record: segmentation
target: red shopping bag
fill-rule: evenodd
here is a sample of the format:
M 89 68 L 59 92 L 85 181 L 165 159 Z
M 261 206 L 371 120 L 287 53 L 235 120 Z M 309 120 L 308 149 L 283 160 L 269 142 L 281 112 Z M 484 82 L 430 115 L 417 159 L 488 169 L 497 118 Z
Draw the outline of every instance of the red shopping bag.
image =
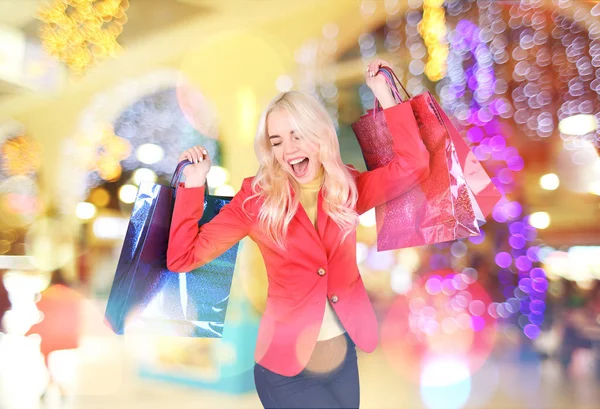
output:
M 438 112 L 453 142 L 466 182 L 474 197 L 481 212 L 482 218 L 479 226 L 485 223 L 485 219 L 492 211 L 495 206 L 503 196 L 491 180 L 491 179 L 464 139 L 453 124 L 445 112 L 434 98 L 434 101 L 438 108 Z M 398 92 L 394 79 L 401 85 L 403 90 L 409 95 L 394 72 L 387 67 L 381 67 L 388 80 L 388 84 Z
M 400 104 L 410 107 L 418 124 L 418 131 L 430 154 L 430 176 L 424 181 L 399 197 L 389 200 L 386 204 L 376 207 L 378 251 L 438 243 L 478 235 L 483 211 L 479 207 L 476 193 L 471 191 L 466 181 L 449 127 L 453 127 L 451 123 L 445 121 L 443 111 L 431 93 L 427 92 L 412 98 L 400 83 L 409 98 L 403 102 L 397 89 L 388 78 L 388 82 Z M 352 126 L 356 135 L 368 169 L 374 169 L 385 165 L 393 159 L 392 136 L 386 126 L 381 126 L 386 117 L 378 109 L 379 105 L 376 100 L 374 110 L 370 111 Z M 484 191 L 478 186 L 477 194 Z
M 488 216 L 502 197 L 501 193 L 493 183 L 483 167 L 456 128 L 452 123 L 444 111 L 440 107 L 439 111 L 449 133 L 455 148 L 467 184 L 472 192 L 484 218 Z

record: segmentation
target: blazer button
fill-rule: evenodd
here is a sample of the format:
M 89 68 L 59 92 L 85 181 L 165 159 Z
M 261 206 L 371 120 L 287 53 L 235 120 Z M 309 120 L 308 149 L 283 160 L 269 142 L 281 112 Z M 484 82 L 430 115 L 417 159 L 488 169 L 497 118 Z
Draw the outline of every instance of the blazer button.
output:
M 324 276 L 326 273 L 325 269 L 321 268 L 319 268 L 317 272 L 319 276 Z
M 335 295 L 334 294 L 331 298 L 331 302 L 333 303 L 337 303 L 338 301 L 338 297 Z

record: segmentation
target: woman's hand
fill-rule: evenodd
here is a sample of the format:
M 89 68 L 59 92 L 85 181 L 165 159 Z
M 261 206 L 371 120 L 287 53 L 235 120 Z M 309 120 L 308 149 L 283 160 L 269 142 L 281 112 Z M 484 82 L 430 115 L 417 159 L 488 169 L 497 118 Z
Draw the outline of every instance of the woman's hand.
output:
M 185 187 L 198 187 L 203 186 L 206 182 L 206 178 L 211 166 L 211 160 L 205 148 L 201 146 L 195 146 L 188 149 L 182 153 L 178 160 L 180 162 L 187 159 L 192 163 L 184 168 L 183 173 L 185 176 Z
M 379 73 L 380 66 L 386 66 L 391 68 L 391 66 L 387 61 L 377 58 L 368 65 L 366 73 L 366 83 L 372 91 L 375 97 L 380 103 L 383 109 L 396 105 L 395 99 L 390 87 L 386 81 L 383 73 Z

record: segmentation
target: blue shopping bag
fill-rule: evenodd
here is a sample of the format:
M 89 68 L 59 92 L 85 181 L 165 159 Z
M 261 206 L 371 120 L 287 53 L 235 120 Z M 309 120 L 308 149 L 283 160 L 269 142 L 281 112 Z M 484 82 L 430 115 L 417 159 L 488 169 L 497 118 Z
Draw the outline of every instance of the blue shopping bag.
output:
M 138 191 L 109 297 L 105 315 L 106 321 L 115 333 L 122 334 L 132 332 L 194 337 L 222 338 L 224 323 L 239 243 L 237 243 L 215 260 L 188 273 L 176 273 L 169 271 L 166 265 L 166 258 L 170 227 L 176 192 L 184 167 L 191 162 L 183 161 L 178 165 L 169 186 L 142 182 Z M 207 187 L 204 199 L 204 211 L 199 226 L 211 221 L 232 198 L 209 195 Z

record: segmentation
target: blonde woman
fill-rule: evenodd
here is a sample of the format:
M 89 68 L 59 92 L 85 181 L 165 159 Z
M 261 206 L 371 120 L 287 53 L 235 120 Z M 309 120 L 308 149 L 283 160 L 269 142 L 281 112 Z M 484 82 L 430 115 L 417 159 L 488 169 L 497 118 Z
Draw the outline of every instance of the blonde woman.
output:
M 260 165 L 256 176 L 244 179 L 240 190 L 212 221 L 199 228 L 197 223 L 203 212 L 204 187 L 211 162 L 204 147 L 197 146 L 185 151 L 179 159 L 193 162 L 184 169 L 186 181 L 180 185 L 174 208 L 167 259 L 170 271 L 187 272 L 216 258 L 245 236 L 249 236 L 257 243 L 265 262 L 268 278 L 268 299 L 258 333 L 254 373 L 257 392 L 264 408 L 359 408 L 359 380 L 355 346 L 366 352 L 373 352 L 378 342 L 378 324 L 360 276 L 356 261 L 356 228 L 359 215 L 401 194 L 427 177 L 429 173 L 429 154 L 419 137 L 401 134 L 402 121 L 395 109 L 395 101 L 379 69 L 387 62 L 377 59 L 367 67 L 366 82 L 382 105 L 388 126 L 395 138 L 395 159 L 384 167 L 369 172 L 360 172 L 342 162 L 334 125 L 323 106 L 314 98 L 296 91 L 284 92 L 273 99 L 262 115 L 255 140 L 255 151 Z

